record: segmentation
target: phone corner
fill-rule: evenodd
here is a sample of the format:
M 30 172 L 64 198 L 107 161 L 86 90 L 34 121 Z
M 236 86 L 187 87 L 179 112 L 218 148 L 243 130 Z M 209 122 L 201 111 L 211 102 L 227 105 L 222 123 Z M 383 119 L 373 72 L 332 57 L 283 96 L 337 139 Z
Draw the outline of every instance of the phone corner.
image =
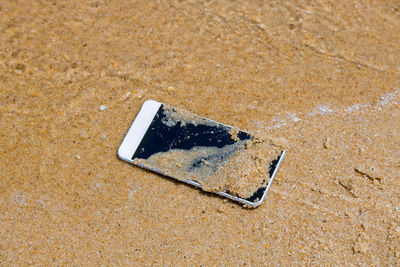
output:
M 117 157 L 121 160 L 127 161 L 126 153 L 125 152 L 122 145 L 118 148 L 117 153 Z
M 261 205 L 264 201 L 266 199 L 263 199 L 256 202 L 253 202 L 251 206 L 249 207 L 255 209 L 256 208 L 260 206 L 261 206 Z

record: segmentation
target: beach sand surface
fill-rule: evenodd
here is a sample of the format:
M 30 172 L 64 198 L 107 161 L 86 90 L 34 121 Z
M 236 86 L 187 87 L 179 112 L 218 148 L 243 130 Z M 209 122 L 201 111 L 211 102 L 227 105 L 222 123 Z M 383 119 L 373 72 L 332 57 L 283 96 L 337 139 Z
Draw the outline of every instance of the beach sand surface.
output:
M 400 2 L 395 1 L 218 1 L 15 1 L 0 1 L 0 158 L 0 265 L 225 265 L 398 265 L 400 260 Z M 270 138 L 286 149 L 287 154 L 263 204 L 255 209 L 246 209 L 235 203 L 118 160 L 116 152 L 136 113 L 146 99 L 153 99 L 229 125 Z

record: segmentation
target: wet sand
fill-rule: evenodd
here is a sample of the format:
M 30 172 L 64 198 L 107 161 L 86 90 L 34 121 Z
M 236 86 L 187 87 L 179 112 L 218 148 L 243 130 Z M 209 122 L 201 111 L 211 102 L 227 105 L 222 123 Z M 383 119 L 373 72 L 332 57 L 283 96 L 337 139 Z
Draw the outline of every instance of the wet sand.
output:
M 373 2 L 333 1 L 254 2 L 234 1 L 180 1 L 56 2 L 26 2 L 2 1 L 0 6 L 0 153 L 2 160 L 0 176 L 0 262 L 4 264 L 73 265 L 125 264 L 148 265 L 259 265 L 264 264 L 397 265 L 400 261 L 400 17 L 398 1 Z M 126 163 L 117 158 L 116 151 L 133 118 L 146 98 L 179 107 L 208 118 L 267 136 L 286 148 L 287 154 L 264 204 L 252 211 L 234 203 Z

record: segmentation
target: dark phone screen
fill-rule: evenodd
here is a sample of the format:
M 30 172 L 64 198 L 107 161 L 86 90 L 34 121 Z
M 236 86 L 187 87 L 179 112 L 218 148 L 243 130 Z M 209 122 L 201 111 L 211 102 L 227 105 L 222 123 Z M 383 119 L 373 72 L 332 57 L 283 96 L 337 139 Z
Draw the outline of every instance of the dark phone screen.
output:
M 132 158 L 147 159 L 154 154 L 161 152 L 166 152 L 173 149 L 189 150 L 198 147 L 216 147 L 221 148 L 225 146 L 234 144 L 237 140 L 232 139 L 232 136 L 230 132 L 231 127 L 220 124 L 216 122 L 208 121 L 204 124 L 183 122 L 184 121 L 178 121 L 173 124 L 164 123 L 167 119 L 163 109 L 163 105 L 161 105 Z M 266 188 L 265 186 L 261 186 L 251 197 L 246 199 L 251 202 L 262 197 Z M 240 140 L 247 140 L 253 137 L 249 134 L 240 130 L 237 134 L 237 138 Z M 270 177 L 271 177 L 279 158 L 270 165 Z M 223 160 L 225 159 L 220 157 L 216 160 Z M 194 162 L 192 166 L 196 167 L 196 162 Z
M 227 126 L 217 123 L 209 122 L 206 124 L 202 124 L 184 123 L 180 121 L 173 125 L 168 125 L 163 122 L 167 119 L 163 111 L 163 104 L 159 109 L 137 149 L 132 159 L 136 158 L 147 159 L 152 155 L 159 152 L 166 152 L 172 149 L 178 149 L 189 150 L 195 147 L 216 147 L 221 148 L 227 145 L 230 145 L 236 142 L 231 136 L 229 132 L 231 128 Z M 250 139 L 252 137 L 247 133 L 240 131 L 237 135 L 240 140 Z

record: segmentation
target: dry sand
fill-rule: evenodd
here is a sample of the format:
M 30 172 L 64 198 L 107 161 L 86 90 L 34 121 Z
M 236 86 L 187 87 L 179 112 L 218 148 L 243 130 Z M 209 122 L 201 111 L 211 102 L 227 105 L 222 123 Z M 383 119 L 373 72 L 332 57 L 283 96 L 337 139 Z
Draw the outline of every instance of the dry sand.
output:
M 294 265 L 312 264 L 337 265 L 395 265 L 400 263 L 400 7 L 399 1 L 318 1 L 285 2 L 249 1 L 89 1 L 0 1 L 0 8 L 0 190 L 0 264 L 83 265 L 115 264 L 160 265 L 258 265 L 271 264 Z M 145 99 L 154 99 L 239 128 L 275 138 L 288 152 L 265 203 L 255 210 L 244 209 L 238 205 L 131 165 L 117 159 L 116 151 L 133 118 Z

